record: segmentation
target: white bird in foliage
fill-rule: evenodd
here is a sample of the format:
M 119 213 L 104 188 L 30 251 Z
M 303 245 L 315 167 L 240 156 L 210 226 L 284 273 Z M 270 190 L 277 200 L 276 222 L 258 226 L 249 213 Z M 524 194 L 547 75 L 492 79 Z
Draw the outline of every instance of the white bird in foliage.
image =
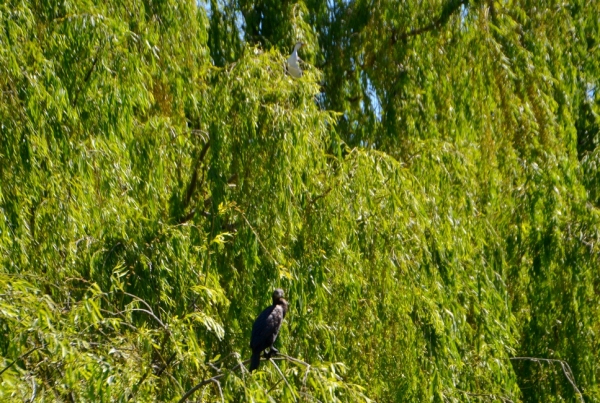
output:
M 306 45 L 301 42 L 297 42 L 291 55 L 287 60 L 287 71 L 292 77 L 296 78 L 300 78 L 302 75 L 302 71 L 299 64 L 301 60 L 298 56 L 297 52 L 301 48 Z

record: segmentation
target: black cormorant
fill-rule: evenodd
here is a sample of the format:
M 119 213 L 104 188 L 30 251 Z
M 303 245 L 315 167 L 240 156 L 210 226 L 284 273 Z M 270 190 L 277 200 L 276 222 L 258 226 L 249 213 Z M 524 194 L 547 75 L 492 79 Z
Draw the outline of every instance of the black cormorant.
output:
M 258 316 L 253 325 L 250 346 L 253 352 L 251 359 L 250 371 L 257 369 L 259 365 L 261 352 L 269 347 L 268 357 L 279 352 L 273 346 L 278 335 L 282 321 L 286 314 L 288 309 L 288 304 L 284 298 L 284 292 L 280 289 L 275 289 L 272 298 L 273 304 L 267 308 Z

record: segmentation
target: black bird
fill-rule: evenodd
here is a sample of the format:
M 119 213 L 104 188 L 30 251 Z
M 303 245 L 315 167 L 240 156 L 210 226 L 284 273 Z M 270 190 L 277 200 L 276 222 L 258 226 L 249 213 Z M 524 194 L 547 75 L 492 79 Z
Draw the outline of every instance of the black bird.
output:
M 273 345 L 277 338 L 283 319 L 288 311 L 288 303 L 284 298 L 284 293 L 282 289 L 275 289 L 272 298 L 273 304 L 267 308 L 258 316 L 253 325 L 250 347 L 253 351 L 251 359 L 250 371 L 257 369 L 260 362 L 260 355 L 263 350 L 269 348 L 268 354 L 266 354 L 267 358 L 279 352 Z

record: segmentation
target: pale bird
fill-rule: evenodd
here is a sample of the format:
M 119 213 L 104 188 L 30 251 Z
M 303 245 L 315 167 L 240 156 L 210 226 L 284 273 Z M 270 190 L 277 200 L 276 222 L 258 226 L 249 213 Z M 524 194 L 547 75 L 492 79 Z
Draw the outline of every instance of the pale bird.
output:
M 300 78 L 302 75 L 302 71 L 299 64 L 301 60 L 298 56 L 297 52 L 301 48 L 306 45 L 301 42 L 297 42 L 291 55 L 287 60 L 287 71 L 292 77 L 296 78 Z

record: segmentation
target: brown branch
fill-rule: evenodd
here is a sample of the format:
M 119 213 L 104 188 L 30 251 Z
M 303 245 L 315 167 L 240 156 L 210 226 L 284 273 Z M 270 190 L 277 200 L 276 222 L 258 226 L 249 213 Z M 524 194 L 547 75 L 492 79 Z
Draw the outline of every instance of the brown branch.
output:
M 408 31 L 398 35 L 397 29 L 393 29 L 390 41 L 392 45 L 399 41 L 405 41 L 410 37 L 417 36 L 423 33 L 431 31 L 439 28 L 446 23 L 447 23 L 451 16 L 463 5 L 467 4 L 469 0 L 452 0 L 445 5 L 439 18 L 433 22 L 426 26 Z

